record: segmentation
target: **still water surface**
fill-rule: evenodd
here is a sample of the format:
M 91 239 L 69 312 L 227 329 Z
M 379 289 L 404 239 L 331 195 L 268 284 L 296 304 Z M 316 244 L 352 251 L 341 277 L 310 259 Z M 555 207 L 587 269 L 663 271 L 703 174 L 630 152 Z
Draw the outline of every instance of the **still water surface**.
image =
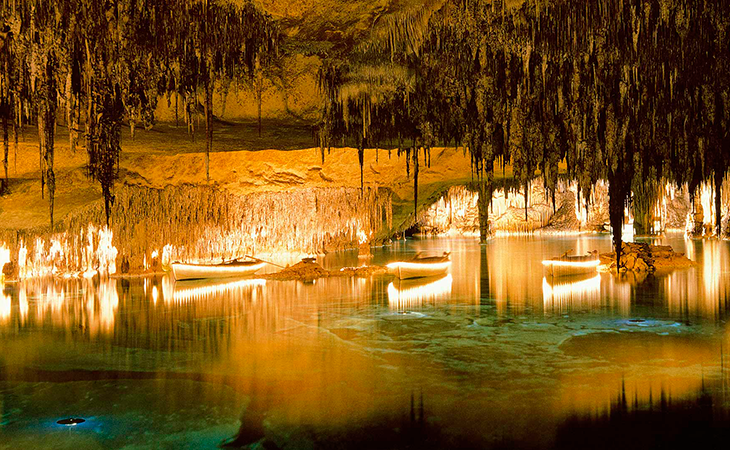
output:
M 638 406 L 695 395 L 704 384 L 725 387 L 726 318 L 730 285 L 730 246 L 727 242 L 688 240 L 672 235 L 659 241 L 699 262 L 696 267 L 645 278 L 618 280 L 606 273 L 554 284 L 543 278 L 541 260 L 573 249 L 577 253 L 611 250 L 609 236 L 497 238 L 482 246 L 474 239 L 439 238 L 402 241 L 376 250 L 371 263 L 382 264 L 420 252 L 433 255 L 450 250 L 453 263 L 449 276 L 424 282 L 394 282 L 390 277 L 321 279 L 315 282 L 246 280 L 210 283 L 172 281 L 167 278 L 99 281 L 29 281 L 0 292 L 0 448 L 212 448 L 230 436 L 249 443 L 263 436 L 281 448 L 396 447 L 413 444 L 414 434 L 438 435 L 439 446 L 468 442 L 476 446 L 551 446 L 558 428 L 571 416 L 600 414 L 623 393 Z M 321 263 L 328 269 L 359 264 L 354 252 L 327 255 Z M 81 416 L 88 421 L 74 427 L 56 425 L 57 419 Z

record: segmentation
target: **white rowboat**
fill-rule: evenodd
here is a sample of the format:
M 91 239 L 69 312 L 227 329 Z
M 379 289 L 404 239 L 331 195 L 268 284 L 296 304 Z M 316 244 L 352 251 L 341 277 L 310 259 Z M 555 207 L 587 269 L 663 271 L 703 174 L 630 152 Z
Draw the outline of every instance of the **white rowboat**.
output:
M 387 265 L 388 273 L 392 274 L 401 279 L 405 279 L 425 277 L 436 277 L 445 275 L 452 264 L 447 255 L 439 257 L 418 258 L 408 261 L 400 261 L 391 263 Z
M 171 264 L 174 277 L 177 280 L 205 279 L 216 278 L 224 278 L 243 277 L 252 275 L 257 271 L 264 267 L 266 263 L 258 261 L 232 261 L 219 264 L 197 264 L 173 263 Z

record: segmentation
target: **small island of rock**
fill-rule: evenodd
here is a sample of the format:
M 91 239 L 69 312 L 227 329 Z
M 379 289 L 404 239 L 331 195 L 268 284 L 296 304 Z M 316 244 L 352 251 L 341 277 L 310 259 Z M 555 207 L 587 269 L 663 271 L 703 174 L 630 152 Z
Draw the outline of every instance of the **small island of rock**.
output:
M 650 273 L 694 266 L 696 263 L 686 257 L 684 253 L 678 253 L 673 250 L 671 246 L 652 245 L 645 243 L 628 243 L 626 242 L 622 244 L 622 250 L 620 262 L 621 266 L 619 271 L 624 272 L 629 271 L 639 273 Z M 600 260 L 599 271 L 607 271 L 616 272 L 616 252 L 600 254 Z

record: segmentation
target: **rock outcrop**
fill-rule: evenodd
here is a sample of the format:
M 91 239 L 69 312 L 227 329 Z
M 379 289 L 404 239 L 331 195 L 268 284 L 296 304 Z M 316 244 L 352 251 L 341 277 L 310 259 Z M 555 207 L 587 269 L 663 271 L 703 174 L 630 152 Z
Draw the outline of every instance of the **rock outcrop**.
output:
M 366 277 L 383 274 L 387 272 L 386 268 L 378 266 L 349 267 L 338 270 L 326 270 L 312 259 L 306 258 L 298 263 L 287 267 L 276 273 L 262 276 L 262 278 L 274 280 L 289 280 L 310 281 L 321 278 L 334 277 Z
M 695 261 L 690 260 L 682 253 L 674 252 L 671 246 L 657 246 L 644 243 L 635 243 L 625 242 L 622 246 L 621 258 L 619 272 L 649 273 L 653 273 L 657 271 L 666 271 L 678 268 L 690 267 L 696 265 Z M 600 254 L 601 263 L 598 270 L 616 272 L 616 252 Z
M 4 278 L 8 280 L 14 280 L 18 278 L 19 274 L 19 268 L 17 262 L 13 261 L 9 261 L 3 265 L 0 269 L 2 268 L 1 273 Z

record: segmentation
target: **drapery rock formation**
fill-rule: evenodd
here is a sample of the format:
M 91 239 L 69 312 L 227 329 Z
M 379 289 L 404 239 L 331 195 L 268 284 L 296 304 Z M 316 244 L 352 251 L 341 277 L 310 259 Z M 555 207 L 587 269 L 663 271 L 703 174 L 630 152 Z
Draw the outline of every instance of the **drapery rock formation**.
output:
M 115 246 L 120 259 L 119 269 L 145 270 L 162 268 L 155 260 L 166 263 L 172 260 L 203 261 L 230 259 L 248 254 L 285 254 L 320 253 L 356 247 L 364 235 L 366 239 L 391 226 L 391 196 L 388 190 L 368 189 L 363 193 L 357 188 L 315 188 L 286 192 L 267 192 L 238 195 L 208 187 L 183 185 L 159 190 L 137 186 L 125 186 L 117 189 L 111 220 Z M 28 254 L 27 266 L 49 265 L 63 272 L 83 271 L 95 265 L 83 258 L 72 256 L 75 248 L 84 248 L 85 229 L 89 223 L 104 222 L 103 206 L 95 202 L 66 219 L 63 227 L 69 231 L 48 236 L 48 244 L 36 244 L 37 249 Z M 9 243 L 14 255 L 34 234 L 18 233 Z M 55 246 L 64 250 L 56 252 L 64 257 L 53 256 Z M 44 243 L 44 238 L 35 239 Z

